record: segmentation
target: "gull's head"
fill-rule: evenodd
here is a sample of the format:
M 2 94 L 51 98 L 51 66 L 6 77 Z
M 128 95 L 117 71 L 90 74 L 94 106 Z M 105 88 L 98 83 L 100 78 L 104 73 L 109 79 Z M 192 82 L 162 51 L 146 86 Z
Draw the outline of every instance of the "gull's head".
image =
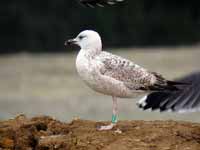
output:
M 101 37 L 100 36 L 97 32 L 90 30 L 85 30 L 78 34 L 76 38 L 67 40 L 65 43 L 65 45 L 69 45 L 73 44 L 77 45 L 81 47 L 81 49 L 87 50 L 88 49 L 101 51 L 102 47 Z

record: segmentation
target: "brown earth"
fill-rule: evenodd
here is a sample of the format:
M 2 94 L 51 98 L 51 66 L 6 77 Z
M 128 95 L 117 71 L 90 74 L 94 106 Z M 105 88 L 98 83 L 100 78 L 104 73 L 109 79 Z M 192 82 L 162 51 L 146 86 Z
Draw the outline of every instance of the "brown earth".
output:
M 31 119 L 26 118 L 23 114 L 15 118 L 5 121 L 0 121 L 0 150 L 69 150 L 73 150 L 77 149 L 86 150 L 130 150 L 128 149 L 137 150 L 200 150 L 200 124 L 196 123 L 183 122 L 169 121 L 119 121 L 118 125 L 113 130 L 109 131 L 97 131 L 96 127 L 102 124 L 106 124 L 108 122 L 99 122 L 83 120 L 76 119 L 69 123 L 61 122 L 50 117 L 43 116 L 41 117 L 35 117 Z

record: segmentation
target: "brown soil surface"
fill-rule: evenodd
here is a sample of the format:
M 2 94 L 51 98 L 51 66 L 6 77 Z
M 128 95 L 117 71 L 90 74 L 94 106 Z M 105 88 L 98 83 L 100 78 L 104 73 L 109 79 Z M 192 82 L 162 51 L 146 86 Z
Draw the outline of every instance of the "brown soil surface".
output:
M 43 116 L 41 117 L 36 117 L 29 119 L 22 115 L 15 118 L 5 121 L 0 122 L 0 150 L 71 150 L 79 149 L 84 150 L 155 150 L 200 150 L 200 124 L 196 123 L 183 122 L 169 121 L 119 121 L 118 125 L 113 130 L 109 131 L 97 131 L 96 128 L 98 126 L 109 122 L 99 122 L 82 120 L 76 119 L 69 123 L 64 123 L 56 120 L 50 117 Z

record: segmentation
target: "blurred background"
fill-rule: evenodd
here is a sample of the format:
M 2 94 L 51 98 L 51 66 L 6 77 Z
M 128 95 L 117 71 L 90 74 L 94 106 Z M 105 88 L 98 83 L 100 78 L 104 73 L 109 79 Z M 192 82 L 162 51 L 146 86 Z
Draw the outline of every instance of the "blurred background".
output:
M 1 42 L 0 49 L 0 120 L 13 117 L 20 113 L 24 113 L 28 116 L 43 115 L 50 115 L 58 119 L 69 121 L 75 117 L 79 117 L 83 119 L 104 120 L 110 120 L 111 116 L 112 104 L 111 97 L 99 94 L 88 88 L 81 80 L 76 72 L 75 65 L 75 61 L 79 48 L 77 47 L 64 47 L 64 41 L 69 38 L 74 37 L 81 31 L 87 29 L 93 29 L 101 34 L 104 49 L 132 60 L 138 64 L 151 70 L 159 72 L 167 78 L 172 80 L 199 70 L 200 47 L 199 43 L 200 39 L 200 11 L 199 6 L 195 0 L 188 1 L 184 0 L 180 1 L 150 0 L 126 0 L 122 3 L 115 5 L 102 8 L 88 8 L 83 6 L 76 0 L 63 0 L 55 1 L 51 0 L 17 1 L 11 0 L 3 2 L 0 6 L 2 14 L 0 28 L 1 33 L 0 38 Z M 182 114 L 153 112 L 147 111 L 143 112 L 136 107 L 136 100 L 132 99 L 119 99 L 119 120 L 137 119 L 141 120 L 164 119 L 173 119 L 200 122 L 199 113 Z

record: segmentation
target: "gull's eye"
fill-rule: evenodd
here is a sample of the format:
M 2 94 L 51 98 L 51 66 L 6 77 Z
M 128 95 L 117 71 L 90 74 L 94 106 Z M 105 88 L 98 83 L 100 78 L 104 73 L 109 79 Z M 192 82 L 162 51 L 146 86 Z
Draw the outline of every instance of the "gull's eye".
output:
M 80 35 L 79 38 L 81 40 L 87 36 Z

